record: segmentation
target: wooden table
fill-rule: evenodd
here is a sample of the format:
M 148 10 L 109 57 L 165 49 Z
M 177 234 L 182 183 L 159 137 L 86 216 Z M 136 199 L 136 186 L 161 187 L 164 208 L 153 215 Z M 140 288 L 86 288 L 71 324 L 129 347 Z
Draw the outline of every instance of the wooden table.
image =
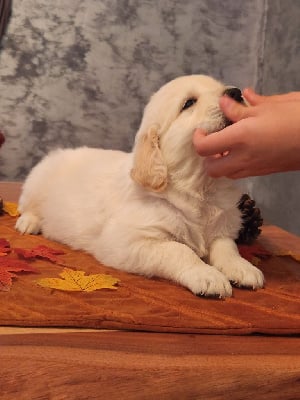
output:
M 28 400 L 125 399 L 275 399 L 300 399 L 300 337 L 240 336 L 224 336 L 180 334 L 163 334 L 140 332 L 51 329 L 16 328 L 2 327 L 0 331 L 0 400 Z M 18 198 L 20 187 L 19 183 L 0 183 L 0 195 L 6 200 L 14 201 Z

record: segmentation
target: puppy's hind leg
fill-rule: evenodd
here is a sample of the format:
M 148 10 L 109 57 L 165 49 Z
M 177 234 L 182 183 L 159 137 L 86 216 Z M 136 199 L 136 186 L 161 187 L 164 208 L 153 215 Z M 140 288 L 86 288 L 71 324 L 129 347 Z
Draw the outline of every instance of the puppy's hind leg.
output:
M 41 230 L 41 222 L 39 217 L 31 212 L 24 212 L 18 219 L 16 223 L 15 228 L 22 234 L 38 234 Z
M 142 273 L 146 275 L 153 275 L 174 281 L 186 287 L 196 295 L 227 297 L 232 295 L 232 289 L 229 280 L 220 272 L 215 268 L 206 264 L 198 257 L 196 253 L 186 245 L 173 241 L 157 242 L 159 241 L 144 241 L 139 244 L 135 259 L 135 262 L 142 267 L 136 268 L 130 268 L 130 272 Z
M 25 182 L 23 188 L 22 193 L 19 200 L 18 209 L 21 214 L 16 223 L 15 228 L 22 234 L 36 234 L 40 233 L 41 229 L 41 220 L 39 211 L 40 205 L 43 201 L 43 195 L 45 191 L 43 188 L 43 182 L 47 182 L 47 178 L 42 179 L 42 178 L 37 172 L 41 171 L 40 170 L 39 165 L 34 168 L 31 173 Z

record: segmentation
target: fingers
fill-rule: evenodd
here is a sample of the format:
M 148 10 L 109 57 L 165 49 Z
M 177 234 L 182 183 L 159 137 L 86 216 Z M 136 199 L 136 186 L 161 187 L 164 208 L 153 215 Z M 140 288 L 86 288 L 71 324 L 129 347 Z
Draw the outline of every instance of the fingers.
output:
M 245 118 L 255 115 L 254 107 L 246 107 L 238 103 L 227 96 L 223 96 L 220 100 L 220 107 L 228 119 L 236 123 L 225 128 L 218 132 L 212 133 L 208 135 L 204 130 L 199 128 L 194 132 L 193 139 L 193 143 L 198 154 L 204 157 L 215 156 L 212 158 L 217 159 L 219 158 L 223 159 L 225 157 L 218 157 L 218 155 L 224 155 L 231 151 L 234 147 L 240 143 L 240 133 L 246 131 Z
M 294 101 L 300 101 L 300 93 L 299 91 L 297 92 L 291 92 L 286 95 L 287 97 L 288 95 L 289 100 Z
M 235 122 L 239 121 L 251 115 L 251 113 L 250 109 L 228 97 L 229 96 L 222 96 L 220 100 L 220 105 L 221 109 L 226 116 L 230 121 Z
M 300 92 L 292 92 L 284 94 L 266 96 L 258 95 L 253 89 L 249 88 L 245 88 L 243 91 L 243 96 L 249 104 L 253 106 L 261 104 L 267 102 L 275 102 L 294 101 L 300 101 Z
M 232 179 L 239 179 L 248 176 L 246 172 L 242 169 L 239 163 L 234 162 L 234 161 L 229 153 L 227 156 L 221 157 L 215 158 L 217 157 L 207 157 L 204 161 L 204 168 L 207 174 L 213 178 L 226 177 Z
M 211 134 L 208 137 L 202 129 L 196 129 L 193 135 L 193 143 L 196 150 L 198 154 L 204 157 L 209 156 L 227 151 L 227 148 L 224 149 L 224 144 L 220 142 L 219 138 L 220 138 L 219 132 Z
M 265 102 L 268 96 L 263 96 L 259 95 L 251 88 L 245 88 L 243 91 L 243 96 L 248 103 L 252 106 L 254 106 L 262 103 Z
M 290 92 L 290 93 L 275 95 L 269 96 L 265 96 L 265 97 L 268 101 L 275 102 L 295 101 L 300 101 L 300 92 Z
M 210 156 L 224 153 L 231 150 L 231 143 L 235 142 L 233 139 L 236 129 L 234 124 L 230 126 L 225 128 L 221 131 L 213 133 L 208 135 L 201 129 L 196 129 L 193 136 L 193 143 L 199 155 L 204 156 Z

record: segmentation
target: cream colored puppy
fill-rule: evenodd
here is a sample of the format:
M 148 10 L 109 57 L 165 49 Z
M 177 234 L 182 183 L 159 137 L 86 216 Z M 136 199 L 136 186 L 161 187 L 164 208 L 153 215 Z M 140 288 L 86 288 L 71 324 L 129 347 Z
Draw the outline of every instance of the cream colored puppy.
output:
M 242 195 L 234 186 L 232 181 L 225 179 L 213 179 L 207 176 L 202 167 L 203 159 L 197 155 L 192 143 L 193 132 L 200 125 L 210 132 L 219 130 L 225 126 L 225 118 L 219 108 L 218 102 L 226 87 L 209 77 L 201 75 L 179 77 L 168 83 L 153 95 L 145 110 L 141 125 L 136 136 L 135 145 L 132 153 L 88 148 L 84 147 L 79 148 L 53 151 L 34 168 L 25 182 L 20 200 L 19 209 L 22 214 L 15 227 L 22 233 L 36 234 L 41 231 L 45 237 L 67 244 L 76 249 L 82 249 L 92 254 L 103 263 L 129 272 L 165 278 L 181 284 L 197 295 L 226 297 L 232 294 L 231 283 L 255 289 L 263 287 L 263 275 L 259 270 L 240 256 L 234 241 L 241 226 L 241 216 L 236 204 Z

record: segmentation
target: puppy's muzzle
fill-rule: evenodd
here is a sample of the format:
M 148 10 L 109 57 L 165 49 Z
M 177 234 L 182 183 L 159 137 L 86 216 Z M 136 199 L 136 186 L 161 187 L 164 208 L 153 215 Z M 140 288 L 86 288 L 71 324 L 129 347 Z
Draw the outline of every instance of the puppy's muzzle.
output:
M 237 102 L 243 104 L 245 104 L 242 94 L 241 90 L 240 89 L 235 87 L 230 87 L 232 88 L 227 88 L 222 94 L 231 98 Z M 228 126 L 232 124 L 232 121 L 225 117 L 224 123 L 225 121 L 225 126 Z
M 241 90 L 237 88 L 234 87 L 226 89 L 223 93 L 223 95 L 225 95 L 233 99 L 239 103 L 244 103 L 244 102 Z

